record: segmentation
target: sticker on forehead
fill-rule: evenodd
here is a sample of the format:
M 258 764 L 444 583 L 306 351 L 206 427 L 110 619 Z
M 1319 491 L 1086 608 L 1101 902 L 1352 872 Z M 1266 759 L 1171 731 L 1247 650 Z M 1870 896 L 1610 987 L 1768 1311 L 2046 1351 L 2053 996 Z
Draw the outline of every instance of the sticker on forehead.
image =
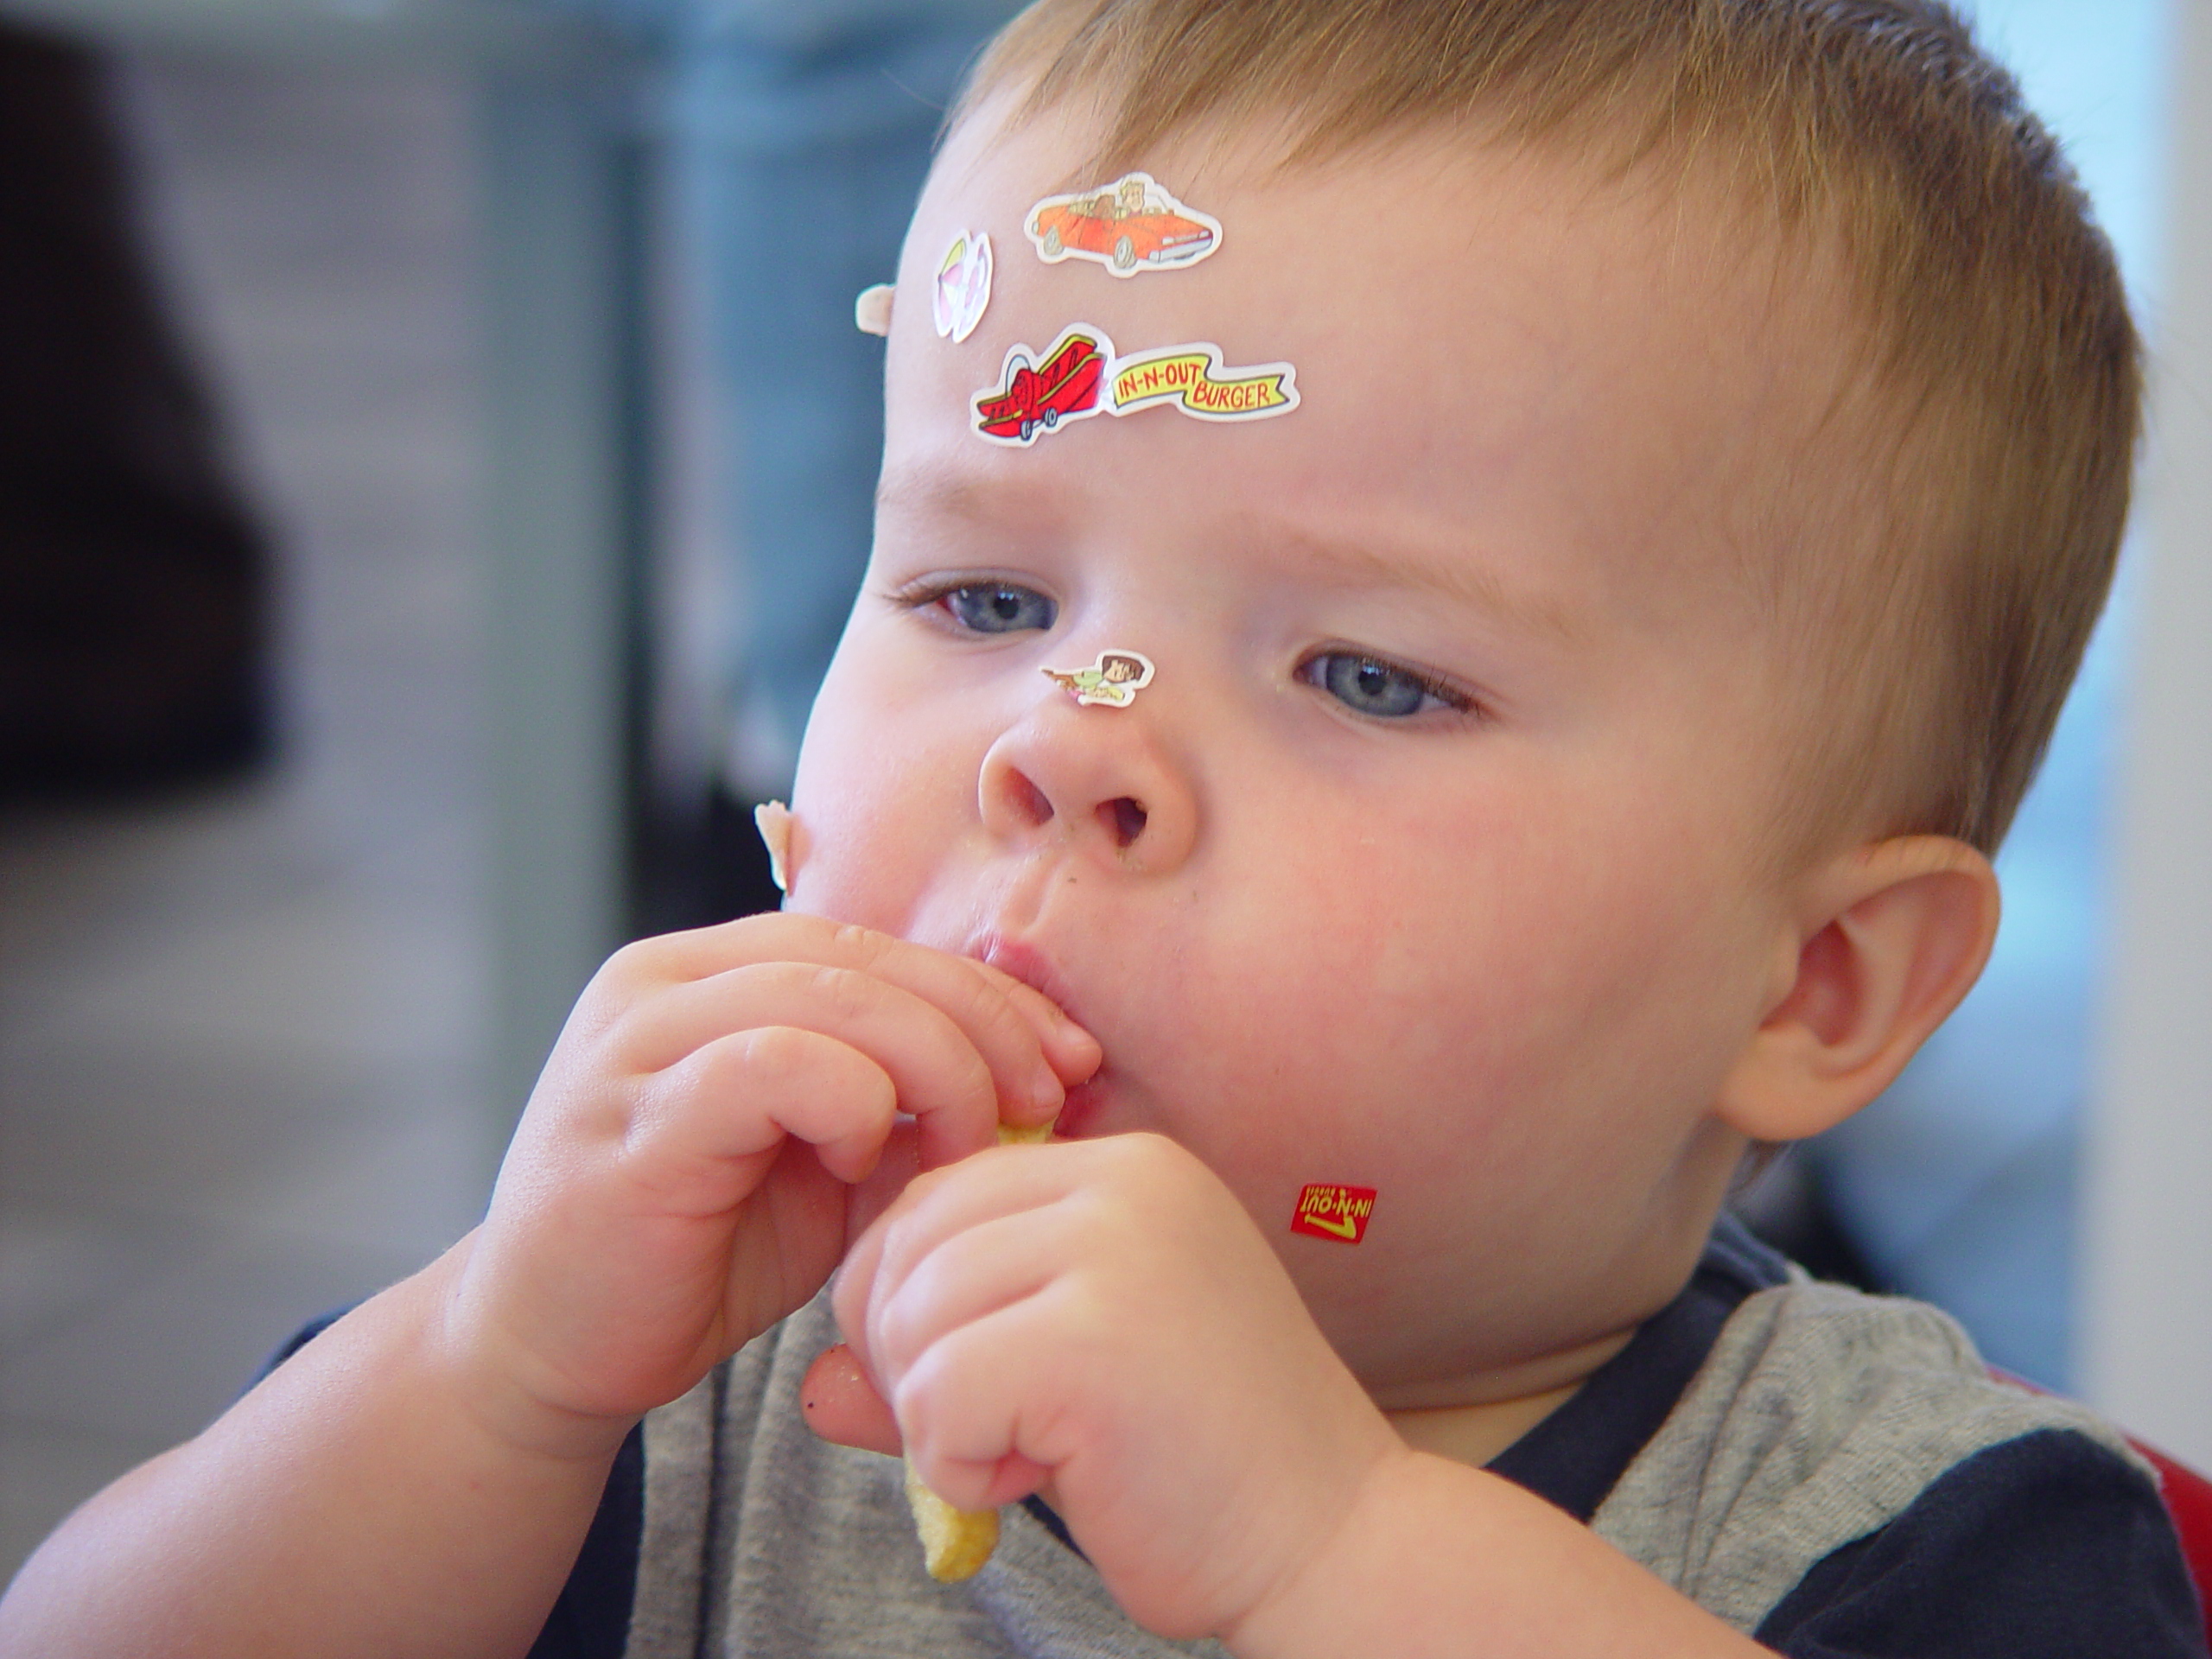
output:
M 957 235 L 947 249 L 935 279 L 932 298 L 932 317 L 937 334 L 957 343 L 964 342 L 975 330 L 989 303 L 994 270 L 992 245 L 988 233 L 963 232 Z
M 1332 1184 L 1309 1184 L 1303 1187 L 1294 1212 L 1291 1231 L 1353 1244 L 1362 1242 L 1377 1194 L 1373 1188 Z
M 1017 344 L 1007 352 L 998 385 L 978 391 L 973 400 L 973 430 L 989 442 L 1026 448 L 1039 436 L 1069 423 L 1099 414 L 1104 407 L 1102 393 L 1114 346 L 1103 329 L 1079 322 L 1065 328 L 1041 357 L 1026 345 Z
M 1218 250 L 1224 232 L 1220 220 L 1184 205 L 1145 172 L 1132 172 L 1109 184 L 1089 190 L 1046 198 L 1033 207 L 1026 222 L 1027 232 L 1046 264 L 1082 257 L 1103 264 L 1116 276 L 1130 277 L 1141 271 L 1178 269 L 1192 265 Z
M 1233 369 L 1224 367 L 1219 347 L 1210 342 L 1194 342 L 1138 353 L 1114 360 L 1109 373 L 1106 403 L 1116 416 L 1157 406 L 1171 407 L 1193 417 L 1212 421 L 1241 421 L 1289 413 L 1300 402 L 1293 365 L 1279 362 Z

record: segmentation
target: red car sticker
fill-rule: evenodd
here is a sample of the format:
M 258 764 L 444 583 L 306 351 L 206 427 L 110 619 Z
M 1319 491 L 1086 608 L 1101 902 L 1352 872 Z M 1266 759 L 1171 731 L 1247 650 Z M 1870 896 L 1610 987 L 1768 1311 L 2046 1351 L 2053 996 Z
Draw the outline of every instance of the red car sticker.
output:
M 1114 346 L 1102 329 L 1080 322 L 1065 328 L 1040 359 L 1025 345 L 1016 344 L 1007 352 L 998 385 L 976 392 L 973 401 L 974 431 L 988 441 L 1026 448 L 1039 436 L 1068 423 L 1096 415 L 1104 409 L 1101 393 Z
M 1142 270 L 1183 269 L 1208 257 L 1219 248 L 1224 230 L 1218 219 L 1185 205 L 1144 172 L 1131 172 L 1108 185 L 1045 199 L 1033 205 L 1026 221 L 1026 231 L 1042 260 L 1050 264 L 1077 257 L 1098 263 L 1116 276 L 1129 277 Z

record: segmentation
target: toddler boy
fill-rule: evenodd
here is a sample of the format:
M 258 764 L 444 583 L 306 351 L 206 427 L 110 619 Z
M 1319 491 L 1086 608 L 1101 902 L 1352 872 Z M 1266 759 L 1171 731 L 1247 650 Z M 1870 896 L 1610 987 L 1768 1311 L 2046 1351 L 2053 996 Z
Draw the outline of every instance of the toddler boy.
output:
M 2109 254 L 2053 148 L 1948 12 L 1906 0 L 1042 0 L 982 62 L 914 218 L 888 333 L 887 440 L 874 566 L 810 727 L 791 810 L 786 913 L 631 946 L 586 991 L 527 1109 L 485 1224 L 437 1263 L 337 1321 L 200 1438 L 118 1483 L 48 1544 L 0 1620 L 13 1653 L 1154 1655 L 1211 1640 L 1236 1654 L 2201 1654 L 2200 1618 L 2151 1478 L 2094 1419 L 1989 1381 L 1959 1331 L 1931 1310 L 1806 1284 L 1716 1214 L 1749 1147 L 1818 1133 L 1878 1094 L 1974 982 L 1997 925 L 1991 865 L 2101 602 L 2123 519 L 2137 418 L 2137 346 Z M 892 1458 L 902 1447 L 929 1486 L 966 1509 L 1009 1505 L 996 1558 L 961 1586 L 924 1577 Z M 1141 171 L 1166 193 L 1093 257 L 1026 230 L 1046 199 L 1121 191 Z M 997 251 L 981 314 L 931 327 L 939 265 L 987 235 Z M 1116 655 L 1144 665 L 1115 702 L 1071 696 L 1072 677 Z M 1020 431 L 979 423 L 1025 373 Z M 997 1127 L 1052 1121 L 1051 1144 L 992 1147 Z

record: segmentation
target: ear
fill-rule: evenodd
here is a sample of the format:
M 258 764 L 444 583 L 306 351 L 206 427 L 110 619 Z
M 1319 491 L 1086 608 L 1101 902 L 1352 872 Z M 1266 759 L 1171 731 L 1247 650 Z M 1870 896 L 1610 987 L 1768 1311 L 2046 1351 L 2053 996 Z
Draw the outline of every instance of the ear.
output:
M 1881 1091 L 1973 987 L 1994 942 L 1999 912 L 1999 886 L 1987 858 L 1963 842 L 1926 836 L 1897 838 L 1855 849 L 1812 874 L 1778 963 L 1773 1004 L 1725 1082 L 1716 1113 L 1728 1125 L 1756 1141 L 1791 1141 L 1818 1133 L 1850 1116 Z

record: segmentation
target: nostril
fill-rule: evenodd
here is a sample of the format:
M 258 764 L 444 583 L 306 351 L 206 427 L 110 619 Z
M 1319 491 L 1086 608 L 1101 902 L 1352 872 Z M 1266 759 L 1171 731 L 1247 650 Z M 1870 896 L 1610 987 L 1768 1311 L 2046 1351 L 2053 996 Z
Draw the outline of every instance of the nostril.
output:
M 1051 801 L 1037 785 L 1019 771 L 1012 771 L 1008 777 L 1007 791 L 1015 807 L 1033 828 L 1050 823 L 1055 815 Z
M 1100 821 L 1113 838 L 1117 849 L 1126 849 L 1143 834 L 1147 820 L 1147 812 L 1143 804 L 1132 798 L 1122 797 L 1100 804 L 1096 810 Z

